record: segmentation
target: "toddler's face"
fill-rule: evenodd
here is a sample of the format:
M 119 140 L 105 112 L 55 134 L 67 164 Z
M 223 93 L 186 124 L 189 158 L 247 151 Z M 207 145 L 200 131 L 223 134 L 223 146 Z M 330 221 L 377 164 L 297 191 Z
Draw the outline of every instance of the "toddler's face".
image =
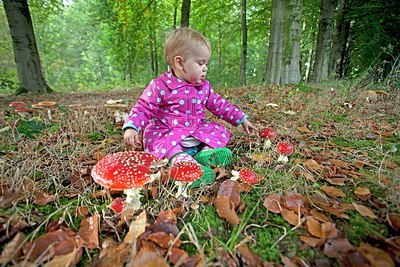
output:
M 191 49 L 184 58 L 183 71 L 183 79 L 188 82 L 194 84 L 202 83 L 205 78 L 208 69 L 207 66 L 211 54 L 208 47 L 204 45 L 200 45 Z

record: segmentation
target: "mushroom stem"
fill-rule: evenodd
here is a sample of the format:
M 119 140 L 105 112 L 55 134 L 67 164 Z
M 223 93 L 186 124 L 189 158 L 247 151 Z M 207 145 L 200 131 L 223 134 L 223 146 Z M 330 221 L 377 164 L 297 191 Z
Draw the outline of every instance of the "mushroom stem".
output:
M 175 184 L 178 185 L 177 193 L 175 195 L 176 198 L 180 198 L 178 197 L 182 196 L 186 198 L 188 197 L 187 189 L 188 187 L 191 183 L 182 182 L 176 181 Z
M 231 176 L 230 180 L 237 181 L 239 179 L 240 175 L 239 176 L 239 171 L 233 170 L 231 171 L 232 177 Z
M 143 188 L 131 188 L 133 189 L 128 189 L 124 190 L 124 193 L 127 195 L 126 200 L 126 207 L 129 207 L 135 210 L 137 210 L 141 208 L 140 195 L 141 189 Z
M 270 148 L 271 146 L 271 140 L 270 139 L 266 139 L 264 143 L 263 149 L 265 150 Z
M 288 161 L 288 157 L 284 155 L 281 154 L 278 159 L 277 161 L 280 162 L 287 163 Z

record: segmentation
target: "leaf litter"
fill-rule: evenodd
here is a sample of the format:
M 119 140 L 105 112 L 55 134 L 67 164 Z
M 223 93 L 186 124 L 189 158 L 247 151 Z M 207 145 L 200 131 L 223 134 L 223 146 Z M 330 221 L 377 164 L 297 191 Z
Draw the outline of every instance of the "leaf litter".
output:
M 147 185 L 143 197 L 147 202 L 143 210 L 111 210 L 112 199 L 125 197 L 122 192 L 107 191 L 93 183 L 89 170 L 105 155 L 125 150 L 120 129 L 122 117 L 142 91 L 102 93 L 60 94 L 49 95 L 47 100 L 37 97 L 5 97 L 1 99 L 5 120 L 1 122 L 1 194 L 0 198 L 1 264 L 20 265 L 70 266 L 90 264 L 96 266 L 212 266 L 217 262 L 231 266 L 278 266 L 282 264 L 293 266 L 306 266 L 314 264 L 319 260 L 287 252 L 285 239 L 297 237 L 305 249 L 318 249 L 327 259 L 340 265 L 391 266 L 398 265 L 400 256 L 399 218 L 399 150 L 398 143 L 399 133 L 397 100 L 398 96 L 373 103 L 356 102 L 352 109 L 340 104 L 348 100 L 326 93 L 293 91 L 289 88 L 251 88 L 251 92 L 243 88 L 235 89 L 235 98 L 259 128 L 272 127 L 278 133 L 270 149 L 263 147 L 264 140 L 256 136 L 248 137 L 235 128 L 231 128 L 232 140 L 229 145 L 237 157 L 231 166 L 216 169 L 218 176 L 217 183 L 207 188 L 193 189 L 189 199 L 175 199 L 171 192 L 177 189 L 165 178 Z M 259 209 L 282 217 L 287 223 L 285 233 L 274 241 L 280 252 L 280 257 L 270 261 L 251 250 L 257 247 L 257 240 L 241 232 L 248 220 L 245 216 L 248 209 L 247 197 L 255 194 L 262 200 Z M 213 232 L 214 248 L 205 250 L 197 238 L 202 234 L 187 219 L 198 211 L 199 205 L 214 205 L 215 212 L 226 222 L 223 226 L 226 231 L 238 230 L 237 235 L 231 236 L 233 246 L 225 247 L 218 245 L 218 232 Z M 366 220 L 386 227 L 386 231 L 364 237 L 360 243 L 353 242 L 345 230 L 355 211 Z M 19 100 L 31 104 L 50 100 L 57 103 L 51 114 L 37 110 L 27 115 L 13 114 L 7 109 L 8 103 Z M 230 180 L 230 169 L 253 168 L 261 178 L 258 185 L 251 186 Z M 276 162 L 279 156 L 274 147 L 281 140 L 295 144 L 295 151 L 286 165 Z M 247 94 L 254 94 L 267 108 L 259 108 L 253 103 L 246 103 Z M 289 187 L 274 180 L 274 173 L 283 173 L 283 177 L 289 177 Z M 119 99 L 115 103 L 123 105 L 118 114 L 108 107 L 113 99 Z M 258 223 L 269 224 L 268 215 Z M 223 92 L 229 99 L 232 89 Z M 297 233 L 296 237 L 289 237 L 291 233 Z M 214 249 L 215 255 L 208 254 Z

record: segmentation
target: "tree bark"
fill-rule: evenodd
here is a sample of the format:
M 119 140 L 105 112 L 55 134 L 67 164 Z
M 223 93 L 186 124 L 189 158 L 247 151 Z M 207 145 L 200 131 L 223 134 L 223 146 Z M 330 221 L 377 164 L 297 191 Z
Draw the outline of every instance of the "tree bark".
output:
M 283 40 L 282 35 L 283 29 L 284 5 L 283 1 L 279 0 L 273 0 L 272 5 L 272 15 L 270 24 L 270 28 L 269 45 L 267 63 L 266 77 L 265 79 L 266 83 L 273 84 L 280 84 L 280 77 L 282 62 L 282 54 Z
M 241 75 L 241 82 L 244 87 L 247 83 L 246 77 L 247 71 L 247 33 L 246 4 L 246 0 L 242 0 L 242 18 L 241 22 L 242 30 L 242 56 Z
M 334 76 L 338 78 L 342 78 L 344 74 L 346 54 L 347 52 L 349 32 L 350 32 L 350 20 L 346 19 L 346 14 L 349 8 L 349 0 L 339 0 L 339 4 L 337 9 L 335 33 L 333 41 L 332 52 L 331 50 L 329 69 L 329 74 Z
M 299 83 L 301 79 L 300 72 L 300 48 L 301 26 L 302 0 L 285 0 L 285 10 L 284 33 L 283 62 L 283 68 L 281 78 L 281 83 L 284 84 Z
M 39 92 L 48 93 L 52 91 L 45 80 L 42 70 L 41 63 L 37 47 L 33 29 L 32 22 L 28 5 L 27 0 L 3 0 L 3 4 L 5 9 L 12 39 L 14 55 L 16 63 L 20 87 L 16 93 Z
M 301 20 L 302 0 L 287 0 L 283 1 L 279 0 L 273 0 L 272 5 L 272 13 L 270 31 L 269 47 L 267 63 L 267 71 L 265 81 L 270 84 L 280 84 L 299 83 L 301 79 L 300 74 L 300 47 L 301 25 Z
M 190 11 L 191 0 L 183 0 L 182 4 L 181 15 L 181 27 L 189 27 L 189 23 Z
M 320 17 L 318 33 L 317 38 L 317 44 L 315 60 L 314 69 L 314 82 L 319 83 L 323 81 L 328 80 L 328 71 L 330 59 L 331 45 L 333 29 L 333 22 L 335 6 L 334 4 L 334 0 L 322 0 L 321 4 L 320 13 Z

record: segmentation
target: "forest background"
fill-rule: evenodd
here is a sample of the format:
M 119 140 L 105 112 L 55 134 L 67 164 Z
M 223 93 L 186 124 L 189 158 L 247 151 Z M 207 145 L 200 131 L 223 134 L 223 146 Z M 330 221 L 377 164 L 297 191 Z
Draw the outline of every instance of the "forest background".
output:
M 256 0 L 228 1 L 205 1 L 201 0 L 185 1 L 144 1 L 132 0 L 114 1 L 98 0 L 50 1 L 32 0 L 29 4 L 41 64 L 47 84 L 56 91 L 122 88 L 145 85 L 152 79 L 167 69 L 163 59 L 163 42 L 168 33 L 174 28 L 182 25 L 193 27 L 208 37 L 213 45 L 213 51 L 208 78 L 215 88 L 237 87 L 248 84 L 272 83 L 277 84 L 337 81 L 365 86 L 378 83 L 378 87 L 389 85 L 399 87 L 399 51 L 400 5 L 399 1 L 321 0 L 260 1 Z M 14 58 L 10 33 L 4 8 L 0 8 L 0 85 L 3 90 L 13 90 L 18 88 L 18 76 Z M 294 63 L 297 77 L 287 80 L 274 77 L 275 67 L 282 62 Z M 274 61 L 273 55 L 278 55 L 278 61 Z M 279 50 L 272 50 L 275 45 Z

